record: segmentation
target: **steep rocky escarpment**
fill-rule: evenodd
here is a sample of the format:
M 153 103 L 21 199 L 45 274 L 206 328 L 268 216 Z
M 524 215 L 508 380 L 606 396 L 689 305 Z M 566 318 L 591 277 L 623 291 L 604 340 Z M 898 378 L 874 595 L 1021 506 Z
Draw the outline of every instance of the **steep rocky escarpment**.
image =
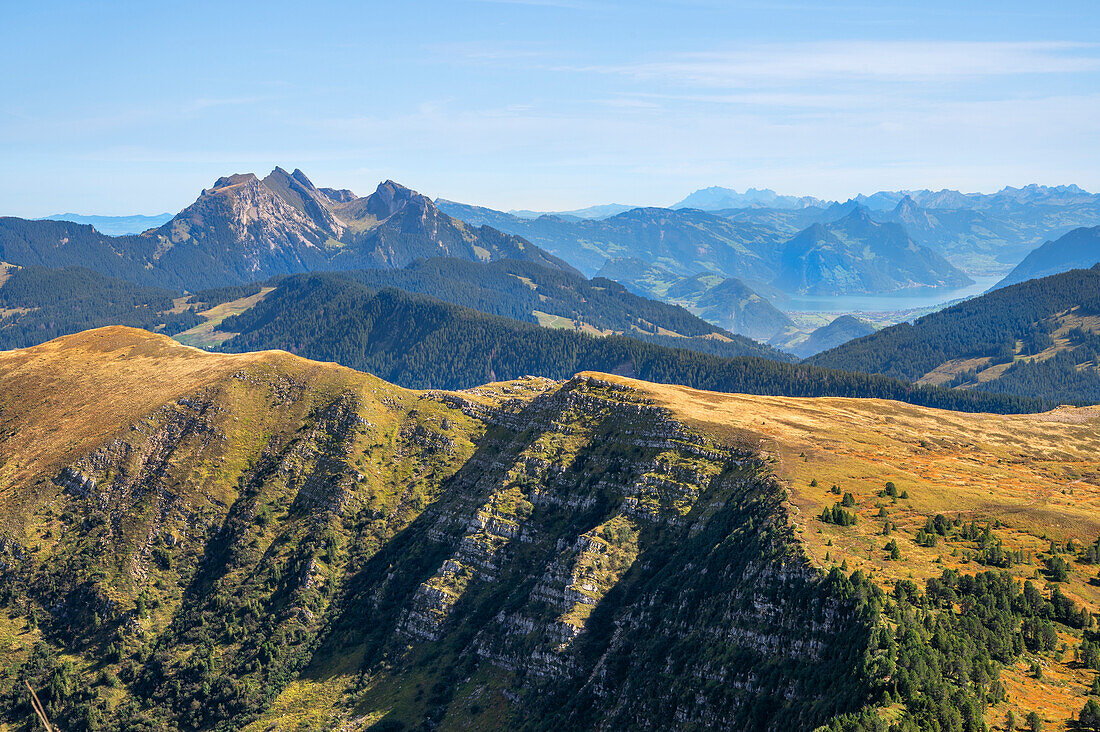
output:
M 482 728 L 775 728 L 793 723 L 806 729 L 864 704 L 868 691 L 862 670 L 874 625 L 871 596 L 851 592 L 810 566 L 787 521 L 784 491 L 763 459 L 746 444 L 719 443 L 679 423 L 635 387 L 584 375 L 563 383 L 530 379 L 461 392 L 411 392 L 363 374 L 274 352 L 236 356 L 205 354 L 140 331 L 115 327 L 0 355 L 0 489 L 3 493 L 0 598 L 6 608 L 0 698 L 8 724 L 30 724 L 24 679 L 40 691 L 49 714 L 67 729 L 238 727 L 253 720 L 262 729 L 474 724 Z M 113 382 L 126 396 L 109 402 Z
M 353 579 L 346 610 L 317 656 L 318 662 L 362 644 L 366 710 L 398 689 L 410 691 L 415 715 L 447 725 L 462 719 L 506 719 L 506 726 L 530 728 L 777 728 L 794 720 L 807 729 L 864 701 L 858 672 L 871 625 L 858 617 L 859 599 L 837 595 L 801 555 L 785 521 L 782 490 L 753 452 L 715 445 L 679 425 L 628 388 L 582 377 L 538 398 L 520 414 L 522 430 L 497 429 L 448 484 L 445 495 Z M 411 718 L 390 711 L 381 717 L 406 724 Z

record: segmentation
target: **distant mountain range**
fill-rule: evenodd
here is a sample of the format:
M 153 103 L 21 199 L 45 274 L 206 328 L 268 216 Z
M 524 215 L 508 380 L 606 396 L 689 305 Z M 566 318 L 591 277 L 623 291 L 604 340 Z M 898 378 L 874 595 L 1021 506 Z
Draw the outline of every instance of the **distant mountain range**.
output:
M 1049 241 L 1034 250 L 1026 257 L 1003 279 L 992 289 L 1003 287 L 1039 277 L 1043 277 L 1077 268 L 1088 268 L 1100 261 L 1100 226 L 1076 229 L 1053 241 Z
M 690 208 L 711 211 L 734 208 L 788 208 L 793 209 L 811 207 L 823 207 L 828 203 L 810 196 L 791 196 L 781 195 L 770 189 L 761 189 L 749 188 L 743 193 L 739 193 L 735 190 L 716 186 L 712 186 L 694 192 L 669 208 L 675 209 Z
M 148 216 L 142 215 L 117 216 L 84 215 L 69 213 L 48 215 L 39 220 L 65 221 L 93 226 L 99 232 L 112 236 L 120 236 L 130 234 L 137 234 L 162 225 L 172 219 L 172 213 L 166 213 Z
M 1075 228 L 1100 224 L 1100 195 L 1087 192 L 1075 185 L 1049 187 L 1032 184 L 1021 188 L 1007 187 L 993 194 L 965 193 L 952 190 L 922 190 L 880 191 L 870 195 L 861 194 L 844 203 L 823 201 L 809 197 L 783 196 L 767 189 L 740 194 L 721 188 L 710 188 L 697 191 L 673 206 L 698 208 L 733 220 L 770 226 L 790 236 L 814 223 L 825 223 L 836 220 L 858 205 L 868 208 L 876 221 L 901 223 L 915 241 L 932 249 L 968 274 L 974 276 L 1002 275 L 1034 248 Z
M 493 210 L 438 200 L 442 210 L 473 225 L 489 225 L 527 239 L 590 274 L 601 272 L 610 260 L 638 260 L 658 267 L 680 278 L 708 272 L 735 279 L 760 292 L 771 288 L 787 294 L 859 294 L 889 292 L 916 287 L 956 287 L 970 282 L 966 275 L 939 255 L 908 237 L 900 226 L 872 221 L 868 210 L 856 203 L 796 211 L 752 209 L 756 211 L 777 211 L 786 221 L 779 226 L 773 219 L 746 220 L 693 209 L 638 208 L 601 220 L 579 220 L 547 215 L 531 221 Z M 803 222 L 807 228 L 791 236 L 791 229 Z M 824 227 L 818 219 L 831 222 Z
M 194 289 L 254 281 L 296 272 L 373 267 L 402 267 L 419 258 L 447 256 L 480 262 L 505 258 L 538 262 L 564 270 L 572 269 L 566 263 L 515 236 L 482 226 L 471 226 L 440 212 L 428 198 L 389 180 L 379 185 L 375 193 L 361 198 L 346 190 L 316 187 L 299 169 L 290 174 L 278 167 L 262 180 L 250 173 L 221 177 L 191 205 L 158 228 L 136 235 L 111 238 L 86 225 L 63 222 L 0 218 L 0 260 L 16 265 L 82 266 L 141 284 Z
M 1048 186 L 1030 184 L 1020 188 L 1008 186 L 993 194 L 967 193 L 949 189 L 934 191 L 927 189 L 916 189 L 876 192 L 870 195 L 858 194 L 853 200 L 873 210 L 890 210 L 907 197 L 912 198 L 920 207 L 936 209 L 993 209 L 1022 205 L 1043 205 L 1064 206 L 1095 202 L 1099 195 L 1088 192 L 1075 185 Z M 827 208 L 832 202 L 810 196 L 781 195 L 770 189 L 749 188 L 743 193 L 717 185 L 695 191 L 669 208 L 694 208 L 713 211 L 722 209 L 755 207 L 768 208 Z
M 713 271 L 749 279 L 768 280 L 775 272 L 767 260 L 784 237 L 770 226 L 732 221 L 701 211 L 652 208 L 637 208 L 600 220 L 584 220 L 545 215 L 531 221 L 490 209 L 443 201 L 436 201 L 441 210 L 472 225 L 488 225 L 524 238 L 569 262 L 590 276 L 600 269 L 609 258 L 633 257 L 660 265 L 683 277 L 702 271 Z
M 522 218 L 534 219 L 546 215 L 587 219 L 603 219 L 638 207 L 621 204 L 604 204 L 571 210 L 554 212 L 526 210 L 509 210 L 509 214 Z
M 845 217 L 829 224 L 813 224 L 785 243 L 780 253 L 778 275 L 770 284 L 786 292 L 822 295 L 887 292 L 918 287 L 956 288 L 971 284 L 972 280 L 934 251 L 915 242 L 900 224 L 875 222 L 865 207 L 857 206 Z

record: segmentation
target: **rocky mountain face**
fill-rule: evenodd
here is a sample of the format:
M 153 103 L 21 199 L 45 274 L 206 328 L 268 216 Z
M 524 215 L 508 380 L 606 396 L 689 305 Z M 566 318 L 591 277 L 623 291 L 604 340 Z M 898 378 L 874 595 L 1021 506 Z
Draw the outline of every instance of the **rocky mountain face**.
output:
M 348 191 L 332 191 L 332 196 L 316 187 L 299 169 L 290 174 L 278 168 L 261 181 L 252 174 L 223 178 L 161 230 L 168 246 L 205 238 L 221 243 L 228 233 L 242 252 L 250 274 L 244 282 L 273 275 L 327 269 L 350 269 L 366 267 L 402 267 L 417 259 L 440 255 L 478 261 L 506 258 L 536 261 L 558 267 L 566 266 L 523 241 L 486 227 L 473 228 L 440 212 L 428 198 L 389 180 L 380 184 L 372 195 L 358 198 Z
M 194 290 L 260 280 L 279 275 L 322 270 L 404 266 L 417 259 L 441 255 L 483 262 L 505 258 L 537 262 L 558 269 L 572 270 L 568 265 L 518 237 L 484 226 L 472 226 L 444 214 L 426 197 L 388 180 L 382 183 L 373 194 L 359 198 L 349 191 L 316 187 L 299 169 L 290 174 L 278 167 L 262 180 L 250 173 L 221 177 L 189 206 L 162 226 L 135 236 L 108 237 L 87 226 L 59 222 L 0 219 L 0 260 L 19 265 L 82 266 L 141 284 Z
M 634 388 L 585 375 L 563 383 L 529 379 L 456 393 L 407 391 L 358 372 L 273 352 L 229 356 L 203 353 L 141 331 L 109 327 L 0 355 L 0 524 L 4 626 L 25 628 L 0 654 L 17 675 L 0 677 L 0 715 L 13 722 L 30 713 L 14 679 L 26 679 L 39 688 L 53 720 L 66 729 L 92 723 L 111 730 L 152 724 L 199 730 L 223 726 L 281 729 L 292 722 L 314 728 L 471 724 L 484 729 L 740 728 L 810 728 L 863 704 L 869 689 L 857 671 L 872 630 L 859 601 L 810 566 L 787 522 L 783 491 L 752 444 L 720 443 L 678 421 Z
M 181 264 L 202 257 L 213 267 L 227 268 L 236 281 L 247 281 L 289 272 L 315 270 L 327 260 L 326 246 L 331 228 L 313 199 L 292 188 L 285 188 L 282 195 L 251 173 L 224 177 L 217 180 L 212 188 L 204 189 L 197 200 L 152 234 L 158 243 L 154 258 L 159 266 L 174 270 Z M 302 201 L 315 204 L 307 209 Z M 284 175 L 285 180 L 298 184 Z
M 837 295 L 893 291 L 915 287 L 960 287 L 972 282 L 967 276 L 940 256 L 915 242 L 900 225 L 875 222 L 866 208 L 857 206 L 845 217 L 830 224 L 814 224 L 785 243 L 780 257 L 779 274 L 771 284 L 787 292 L 803 294 Z

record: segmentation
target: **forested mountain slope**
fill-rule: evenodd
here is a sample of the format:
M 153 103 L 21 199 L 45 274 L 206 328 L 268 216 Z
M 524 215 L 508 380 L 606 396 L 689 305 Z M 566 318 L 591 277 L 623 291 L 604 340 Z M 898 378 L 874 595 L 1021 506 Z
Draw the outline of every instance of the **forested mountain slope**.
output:
M 1049 241 L 1032 251 L 1002 280 L 995 285 L 994 289 L 1036 278 L 1048 276 L 1074 269 L 1086 269 L 1100 263 L 1100 226 L 1089 228 L 1078 228 L 1053 241 Z
M 1041 401 L 1024 398 L 916 386 L 888 378 L 815 368 L 756 357 L 724 358 L 672 347 L 681 339 L 668 337 L 663 346 L 620 336 L 597 337 L 566 330 L 543 328 L 465 309 L 431 298 L 388 289 L 374 290 L 337 275 L 298 275 L 279 281 L 277 288 L 240 314 L 226 319 L 218 328 L 237 335 L 222 343 L 221 349 L 237 352 L 277 348 L 315 359 L 335 362 L 374 373 L 390 381 L 413 388 L 461 388 L 491 380 L 510 379 L 528 375 L 563 378 L 582 370 L 600 370 L 625 374 L 648 380 L 726 391 L 807 396 L 837 395 L 892 398 L 916 403 L 970 411 L 1017 412 L 1039 409 Z
M 464 261 L 451 258 L 435 258 L 416 262 L 402 269 L 356 270 L 342 273 L 343 277 L 374 287 L 395 287 L 405 291 L 429 295 L 457 305 L 536 324 L 597 334 L 625 334 L 635 338 L 729 356 L 754 355 L 789 361 L 786 355 L 735 335 L 693 314 L 684 308 L 634 294 L 619 283 L 600 277 L 589 280 L 578 274 L 547 267 L 538 263 L 507 260 L 485 263 Z
M 92 270 L 74 267 L 55 269 L 37 266 L 17 267 L 0 263 L 0 350 L 30 346 L 64 335 L 106 325 L 126 325 L 173 335 L 202 323 L 202 318 L 188 307 L 175 307 L 178 293 L 160 288 L 137 285 L 123 279 L 108 277 Z
M 586 280 L 581 275 L 531 262 L 510 260 L 482 263 L 449 258 L 418 260 L 404 269 L 351 270 L 342 276 L 376 287 L 392 287 L 433 295 L 452 303 L 535 324 L 600 334 L 627 333 L 633 337 L 726 356 L 755 355 L 789 361 L 789 356 L 711 325 L 681 308 L 634 295 L 618 284 L 607 280 Z M 214 329 L 222 318 L 249 306 L 269 282 L 203 290 L 187 296 L 164 289 L 138 285 L 82 268 L 53 269 L 0 264 L 0 349 L 30 346 L 61 335 L 118 323 L 175 335 L 192 345 L 207 346 L 218 342 Z M 218 307 L 229 301 L 241 301 L 229 306 Z
M 1005 287 L 921 318 L 910 324 L 899 324 L 810 358 L 810 364 L 875 373 L 927 383 L 949 383 L 981 390 L 1029 395 L 1052 400 L 1100 401 L 1100 265 Z
M 1032 711 L 1059 730 L 1096 678 L 1090 611 L 1099 608 L 1088 550 L 1099 531 L 1096 415 L 1087 409 L 1014 417 L 952 413 L 875 400 L 778 398 L 708 393 L 591 373 L 560 382 L 531 378 L 457 393 L 408 391 L 361 373 L 280 353 L 208 354 L 141 331 L 108 327 L 0 355 L 0 630 L 0 716 L 19 731 L 36 728 L 24 681 L 37 691 L 51 720 L 63 730 L 345 729 L 623 729 L 870 730 L 895 721 L 901 730 L 962 730 Z M 1057 569 L 1052 588 L 1020 581 L 1047 564 Z M 1043 681 L 1024 673 L 1030 662 L 1043 664 Z M 1071 474 L 1081 476 L 1068 494 L 1055 491 Z M 1052 494 L 1043 507 L 1030 500 L 1035 489 Z M 996 549 L 1012 562 L 989 571 Z M 939 545 L 923 538 L 926 519 Z M 1010 521 L 991 523 L 998 506 Z

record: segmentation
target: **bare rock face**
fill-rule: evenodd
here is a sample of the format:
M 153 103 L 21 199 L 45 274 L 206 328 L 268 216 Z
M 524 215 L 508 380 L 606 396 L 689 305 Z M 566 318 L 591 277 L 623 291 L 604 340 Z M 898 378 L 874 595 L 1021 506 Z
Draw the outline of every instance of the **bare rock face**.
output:
M 35 531 L 0 539 L 0 578 L 16 609 L 32 605 L 50 644 L 111 669 L 124 669 L 140 715 L 184 720 L 188 729 L 238 728 L 271 708 L 280 691 L 340 667 L 353 680 L 323 728 L 340 728 L 380 689 L 408 689 L 408 699 L 430 696 L 430 707 L 410 707 L 406 720 L 434 730 L 470 718 L 472 698 L 501 716 L 472 726 L 488 729 L 811 729 L 862 701 L 857 669 L 873 629 L 856 604 L 810 565 L 788 520 L 784 492 L 763 456 L 689 428 L 635 387 L 583 374 L 563 383 L 531 378 L 521 386 L 476 388 L 463 393 L 411 392 L 359 373 L 282 354 L 204 355 L 174 344 L 181 359 L 209 359 L 221 369 L 210 380 L 147 405 L 70 455 L 67 440 L 51 441 L 51 459 L 7 493 L 27 501 L 0 507 Z M 119 349 L 113 356 L 96 345 L 94 359 L 117 358 L 121 369 L 149 368 L 149 378 L 171 378 L 176 362 Z M 35 405 L 5 402 L 0 447 L 35 414 Z M 67 375 L 52 396 L 65 401 L 97 375 Z M 214 189 L 211 198 L 259 184 L 245 176 Z M 0 370 L 0 387 L 16 384 Z M 203 694 L 217 703 L 191 705 Z M 44 359 L 41 374 L 57 370 Z
M 326 232 L 334 239 L 340 240 L 343 236 L 347 226 L 331 212 L 333 202 L 309 180 L 301 170 L 296 169 L 291 175 L 281 168 L 277 167 L 261 182 L 279 197 L 309 217 L 319 230 Z
M 419 258 L 450 256 L 481 261 L 500 258 L 534 259 L 559 268 L 567 266 L 518 238 L 484 227 L 475 230 L 441 212 L 429 198 L 390 180 L 381 183 L 373 194 L 360 198 L 349 191 L 316 187 L 300 169 L 289 173 L 278 166 L 262 180 L 250 172 L 222 177 L 164 226 L 135 239 L 155 238 L 154 263 L 168 268 L 192 271 L 201 267 L 214 282 L 251 281 L 269 276 L 322 270 L 404 266 Z M 208 274 L 225 268 L 229 274 Z

